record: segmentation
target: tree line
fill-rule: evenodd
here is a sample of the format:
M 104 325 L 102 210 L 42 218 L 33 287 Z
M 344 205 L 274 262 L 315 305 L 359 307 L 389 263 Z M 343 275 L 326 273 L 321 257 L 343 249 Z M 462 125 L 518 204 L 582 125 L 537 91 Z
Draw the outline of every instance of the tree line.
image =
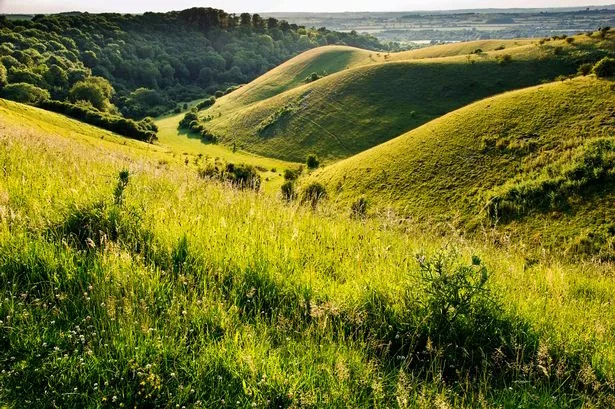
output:
M 272 18 L 264 18 L 256 14 L 231 14 L 213 8 L 194 8 L 177 12 L 161 13 L 147 13 L 139 15 L 69 13 L 54 15 L 37 15 L 30 19 L 17 20 L 0 17 L 0 96 L 22 102 L 41 105 L 41 101 L 59 101 L 63 104 L 45 104 L 69 114 L 79 112 L 80 119 L 98 117 L 142 120 L 147 117 L 160 115 L 177 108 L 179 103 L 214 94 L 218 90 L 248 82 L 288 59 L 310 48 L 332 44 L 341 44 L 376 50 L 389 50 L 396 46 L 382 44 L 373 36 L 302 27 Z M 150 139 L 151 135 L 142 134 L 138 139 Z M 136 127 L 151 131 L 148 124 Z M 80 108 L 68 108 L 73 104 Z

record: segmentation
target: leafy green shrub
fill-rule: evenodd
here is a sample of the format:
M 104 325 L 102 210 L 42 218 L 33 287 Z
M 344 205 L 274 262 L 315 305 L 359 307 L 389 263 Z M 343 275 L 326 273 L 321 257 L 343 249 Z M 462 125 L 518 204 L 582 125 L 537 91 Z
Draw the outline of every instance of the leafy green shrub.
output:
M 103 128 L 116 133 L 120 135 L 146 142 L 151 143 L 157 139 L 156 133 L 159 130 L 151 118 L 146 118 L 138 122 L 133 120 L 94 109 L 90 109 L 85 106 L 52 100 L 43 100 L 37 104 L 40 108 L 63 114 L 89 124 Z
M 302 195 L 302 202 L 311 204 L 311 206 L 315 208 L 321 200 L 325 199 L 327 196 L 326 188 L 321 184 L 316 182 L 309 185 L 303 190 Z
M 410 312 L 420 324 L 418 330 L 412 335 L 406 334 L 409 338 L 416 337 L 411 343 L 415 345 L 417 353 L 424 351 L 431 360 L 440 360 L 439 366 L 445 378 L 455 378 L 462 374 L 473 376 L 479 376 L 482 370 L 488 369 L 493 376 L 500 371 L 511 370 L 506 366 L 527 354 L 525 359 L 535 351 L 537 346 L 537 338 L 525 323 L 515 321 L 507 317 L 491 291 L 487 287 L 489 276 L 488 270 L 478 257 L 474 256 L 470 265 L 459 262 L 456 252 L 444 252 L 429 258 L 418 255 L 419 268 L 419 291 L 424 297 L 420 302 L 418 309 Z
M 315 72 L 314 72 L 305 78 L 304 82 L 309 83 L 319 80 L 322 76 Z
M 362 197 L 352 203 L 351 208 L 351 216 L 354 218 L 359 219 L 363 219 L 366 217 L 367 213 L 368 205 L 368 201 L 364 198 Z
M 575 39 L 573 38 L 575 37 L 568 37 L 565 39 L 566 43 L 571 44 L 573 43 Z
M 216 103 L 216 97 L 212 96 L 213 97 L 208 98 L 196 105 L 196 109 L 199 111 L 206 109 L 212 106 Z
M 492 218 L 506 222 L 534 211 L 563 210 L 569 206 L 569 198 L 575 195 L 584 194 L 593 189 L 601 189 L 606 183 L 615 179 L 615 142 L 611 139 L 598 138 L 588 143 L 576 153 L 572 161 L 568 160 L 564 163 L 557 163 L 530 179 L 518 181 L 506 185 L 488 199 L 486 210 L 488 215 Z
M 615 75 L 615 58 L 605 57 L 597 62 L 593 69 L 594 74 L 598 77 L 604 78 L 605 77 L 611 77 Z
M 297 194 L 295 188 L 294 182 L 290 180 L 287 180 L 281 187 L 281 193 L 283 198 L 288 201 L 294 200 L 297 196 Z
M 31 104 L 50 99 L 50 95 L 49 91 L 40 88 L 28 83 L 15 83 L 13 84 L 9 84 L 2 88 L 0 95 L 4 98 L 18 102 Z
M 306 164 L 309 170 L 310 169 L 315 169 L 319 167 L 320 163 L 316 155 L 314 154 L 309 154 L 306 159 Z
M 226 167 L 225 171 L 223 175 L 225 180 L 230 181 L 233 185 L 242 189 L 246 188 L 250 188 L 254 190 L 260 190 L 261 178 L 257 171 L 253 166 L 243 164 L 237 165 L 230 163 Z
M 297 180 L 300 175 L 302 171 L 302 168 L 299 168 L 295 169 L 286 169 L 284 172 L 284 179 L 287 181 L 293 181 Z
M 215 98 L 220 98 L 224 96 L 224 91 L 219 90 L 215 92 Z
M 199 176 L 206 179 L 215 179 L 223 182 L 227 182 L 240 189 L 252 189 L 258 191 L 261 185 L 261 178 L 257 170 L 253 166 L 242 164 L 237 165 L 232 163 L 229 163 L 222 169 L 215 165 L 210 163 L 204 168 L 198 171 Z
M 198 121 L 198 116 L 196 112 L 194 111 L 190 111 L 185 114 L 185 115 L 183 119 L 179 122 L 179 128 L 182 129 L 190 129 L 192 123 L 196 121 Z

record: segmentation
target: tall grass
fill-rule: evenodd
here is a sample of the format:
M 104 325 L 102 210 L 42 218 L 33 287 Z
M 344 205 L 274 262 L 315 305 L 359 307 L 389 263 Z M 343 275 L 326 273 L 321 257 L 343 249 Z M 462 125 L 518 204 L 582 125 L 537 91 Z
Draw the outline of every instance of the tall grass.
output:
M 612 266 L 607 264 L 563 264 L 549 256 L 528 260 L 522 247 L 500 248 L 455 236 L 437 237 L 418 231 L 394 218 L 355 220 L 324 205 L 313 208 L 199 178 L 195 171 L 173 162 L 163 167 L 145 150 L 84 138 L 58 136 L 32 128 L 8 128 L 0 136 L 0 402 L 11 407 L 354 407 L 603 407 L 613 404 L 615 353 Z

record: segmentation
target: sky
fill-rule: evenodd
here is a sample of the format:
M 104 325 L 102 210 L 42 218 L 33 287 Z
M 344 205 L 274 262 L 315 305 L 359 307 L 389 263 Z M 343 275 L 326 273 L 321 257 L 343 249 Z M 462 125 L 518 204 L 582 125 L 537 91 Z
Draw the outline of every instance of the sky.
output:
M 285 0 L 212 0 L 206 1 L 184 0 L 175 0 L 171 2 L 167 0 L 91 0 L 87 1 L 67 0 L 0 0 L 0 14 L 18 14 L 53 13 L 67 11 L 74 11 L 136 13 L 147 11 L 160 11 L 179 10 L 191 7 L 211 7 L 223 9 L 229 12 L 332 12 L 355 11 L 403 11 L 426 10 L 446 10 L 476 8 L 510 8 L 561 7 L 598 5 L 606 5 L 613 4 L 615 0 L 544 0 L 540 2 L 533 0 L 432 0 L 428 1 L 396 0 L 322 0 L 297 1 Z

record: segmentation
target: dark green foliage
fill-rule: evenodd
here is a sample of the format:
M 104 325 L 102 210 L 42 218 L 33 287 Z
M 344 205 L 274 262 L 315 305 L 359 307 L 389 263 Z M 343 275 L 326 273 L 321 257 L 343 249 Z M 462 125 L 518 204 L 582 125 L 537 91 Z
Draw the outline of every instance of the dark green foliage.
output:
M 190 129 L 192 123 L 196 121 L 197 123 L 198 121 L 198 117 L 196 112 L 194 111 L 189 111 L 189 112 L 185 114 L 184 118 L 179 122 L 179 128 L 182 129 Z
M 320 163 L 316 155 L 314 154 L 310 154 L 307 156 L 306 163 L 308 169 L 315 169 L 319 167 Z
M 283 198 L 288 201 L 294 200 L 297 197 L 297 193 L 295 189 L 295 185 L 293 181 L 291 180 L 287 180 L 281 187 L 281 193 Z
M 4 98 L 23 103 L 37 103 L 49 99 L 50 95 L 48 91 L 40 88 L 28 83 L 12 83 L 2 88 L 0 95 Z
M 580 65 L 578 70 L 578 74 L 581 75 L 585 76 L 590 74 L 592 72 L 593 66 L 591 63 L 585 63 Z
M 321 200 L 325 199 L 327 196 L 326 188 L 322 184 L 318 183 L 312 183 L 305 188 L 302 193 L 302 202 L 311 204 L 311 206 L 315 208 Z
M 486 209 L 488 214 L 492 219 L 506 222 L 534 211 L 565 210 L 569 205 L 570 198 L 579 195 L 588 195 L 594 190 L 603 188 L 615 178 L 615 142 L 611 139 L 597 139 L 589 143 L 576 154 L 572 161 L 568 160 L 564 163 L 558 163 L 532 178 L 505 186 L 497 193 L 489 198 Z
M 113 87 L 111 85 L 107 80 L 101 77 L 90 77 L 82 81 L 77 82 L 71 89 L 69 92 L 69 99 L 73 102 L 84 101 L 90 103 L 95 108 L 101 111 L 104 111 L 108 109 L 110 104 L 110 100 L 114 93 Z
M 243 14 L 241 18 L 223 11 L 209 8 L 194 8 L 178 12 L 135 15 L 74 13 L 59 15 L 37 16 L 32 19 L 0 20 L 0 43 L 10 43 L 2 54 L 2 62 L 8 70 L 13 67 L 33 72 L 39 63 L 48 67 L 55 64 L 67 72 L 71 70 L 86 70 L 86 77 L 92 74 L 109 80 L 118 93 L 113 102 L 123 114 L 133 118 L 158 115 L 174 108 L 179 102 L 196 99 L 214 89 L 225 89 L 230 84 L 241 84 L 253 79 L 286 60 L 308 49 L 330 43 L 342 43 L 363 48 L 380 49 L 386 47 L 373 37 L 354 33 L 333 33 L 327 30 L 308 29 L 284 22 L 267 22 L 257 15 Z M 140 87 L 160 93 L 160 99 L 153 104 L 136 104 L 131 94 Z M 79 85 L 80 92 L 93 96 Z M 101 105 L 90 100 L 97 109 Z M 78 81 L 71 81 L 71 87 Z
M 261 182 L 261 178 L 256 168 L 250 165 L 229 163 L 222 169 L 215 165 L 210 164 L 204 168 L 199 170 L 199 176 L 208 179 L 216 179 L 225 182 L 230 182 L 235 187 L 242 189 L 252 189 L 257 191 L 260 190 Z
M 452 254 L 442 253 L 430 258 L 423 256 L 417 257 L 420 267 L 419 274 L 421 286 L 418 291 L 425 296 L 419 302 L 418 309 L 411 312 L 420 323 L 418 330 L 409 328 L 410 333 L 404 334 L 415 347 L 419 362 L 425 362 L 421 354 L 440 361 L 441 374 L 446 378 L 457 378 L 461 372 L 467 376 L 479 376 L 485 370 L 489 370 L 492 375 L 513 375 L 514 368 L 507 367 L 519 359 L 528 360 L 537 348 L 537 337 L 525 323 L 515 321 L 505 316 L 503 309 L 486 286 L 489 276 L 487 268 L 483 265 L 478 257 L 473 257 L 470 265 L 457 262 Z
M 311 73 L 305 80 L 306 83 L 310 83 L 316 81 L 321 78 L 322 78 L 322 76 L 315 72 L 313 73 Z
M 219 90 L 215 92 L 215 98 L 220 98 L 225 95 L 224 92 L 224 91 Z
M 297 180 L 300 175 L 301 174 L 303 169 L 302 168 L 292 169 L 286 169 L 284 172 L 284 179 L 287 181 L 293 181 Z
M 202 101 L 196 105 L 196 109 L 200 111 L 208 108 L 214 105 L 216 101 L 216 97 L 212 96 Z
M 38 106 L 48 110 L 66 115 L 70 117 L 108 130 L 127 137 L 151 143 L 157 139 L 156 134 L 158 130 L 152 120 L 147 118 L 141 121 L 137 121 L 108 113 L 82 106 L 58 101 L 47 100 L 38 102 Z
M 595 64 L 593 71 L 598 77 L 611 77 L 615 75 L 615 58 L 605 57 Z
M 609 31 L 610 29 L 609 25 L 604 27 L 599 29 L 598 33 L 600 38 L 604 39 Z
M 124 191 L 128 184 L 129 180 L 129 175 L 130 175 L 128 170 L 122 170 L 119 174 L 118 182 L 115 189 L 114 194 L 114 202 L 117 206 L 122 204 Z
M 363 219 L 367 216 L 368 203 L 367 199 L 361 197 L 351 204 L 351 216 L 354 218 L 359 219 Z

